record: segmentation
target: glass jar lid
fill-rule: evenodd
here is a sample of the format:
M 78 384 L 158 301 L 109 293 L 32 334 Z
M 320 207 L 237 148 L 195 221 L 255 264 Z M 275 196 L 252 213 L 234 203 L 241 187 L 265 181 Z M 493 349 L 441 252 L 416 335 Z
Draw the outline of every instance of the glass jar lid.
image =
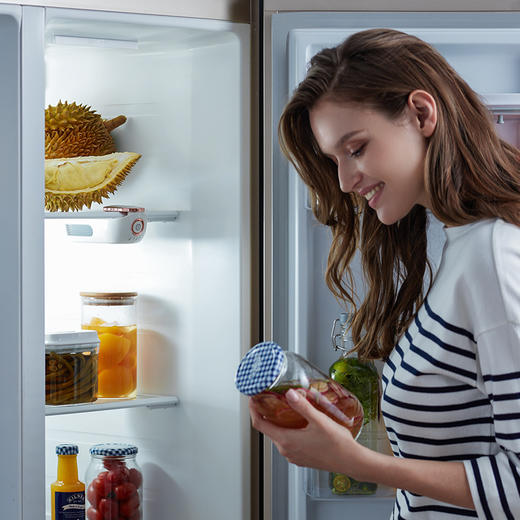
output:
M 96 444 L 90 448 L 90 455 L 111 456 L 120 457 L 124 456 L 133 455 L 137 454 L 138 450 L 137 446 L 123 443 L 105 443 L 101 444 Z
M 86 330 L 82 331 L 71 331 L 51 333 L 45 335 L 45 348 L 46 352 L 50 351 L 57 352 L 81 352 L 96 350 L 100 342 L 97 332 L 93 330 Z
M 284 364 L 285 358 L 284 352 L 280 346 L 273 342 L 263 342 L 254 346 L 242 359 L 237 370 L 235 380 L 235 386 L 242 394 L 249 395 L 255 395 L 270 387 L 275 381 L 280 374 Z
M 61 455 L 77 455 L 79 452 L 78 446 L 74 444 L 60 444 L 56 446 L 56 454 Z
M 80 292 L 80 296 L 85 297 L 93 298 L 110 299 L 117 299 L 133 297 L 137 297 L 137 292 Z
M 79 292 L 84 305 L 104 305 L 108 306 L 127 305 L 133 305 L 138 294 L 137 292 Z

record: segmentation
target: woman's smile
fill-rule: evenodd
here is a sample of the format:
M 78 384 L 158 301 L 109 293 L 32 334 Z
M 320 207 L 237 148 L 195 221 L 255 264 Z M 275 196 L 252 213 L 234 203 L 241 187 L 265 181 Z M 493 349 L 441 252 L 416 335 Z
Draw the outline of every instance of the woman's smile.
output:
M 365 198 L 373 209 L 375 204 L 379 198 L 380 194 L 384 187 L 384 183 L 380 182 L 374 186 L 359 191 L 359 194 L 365 197 Z

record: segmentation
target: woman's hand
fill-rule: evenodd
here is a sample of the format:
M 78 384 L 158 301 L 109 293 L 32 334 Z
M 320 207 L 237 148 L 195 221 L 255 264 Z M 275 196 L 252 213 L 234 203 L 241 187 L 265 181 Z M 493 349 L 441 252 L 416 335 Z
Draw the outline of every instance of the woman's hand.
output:
M 308 423 L 306 427 L 299 429 L 281 428 L 265 420 L 256 410 L 254 401 L 250 398 L 249 405 L 253 427 L 269 437 L 276 446 L 281 455 L 285 457 L 288 461 L 296 465 L 337 472 L 346 473 L 356 478 L 359 468 L 361 451 L 365 451 L 362 446 L 356 443 L 348 429 L 340 425 L 318 410 L 304 397 L 294 390 L 289 390 L 286 394 L 286 398 L 289 405 L 306 419 Z
M 309 422 L 305 428 L 297 429 L 281 428 L 263 419 L 256 409 L 254 401 L 250 399 L 249 404 L 253 427 L 269 437 L 274 443 L 280 452 L 288 461 L 297 465 L 346 474 L 360 481 L 376 482 L 392 487 L 399 488 L 455 505 L 475 509 L 463 463 L 399 458 L 372 451 L 356 442 L 348 430 L 318 410 L 303 396 L 293 390 L 289 390 L 286 394 L 287 401 L 292 408 L 303 416 Z

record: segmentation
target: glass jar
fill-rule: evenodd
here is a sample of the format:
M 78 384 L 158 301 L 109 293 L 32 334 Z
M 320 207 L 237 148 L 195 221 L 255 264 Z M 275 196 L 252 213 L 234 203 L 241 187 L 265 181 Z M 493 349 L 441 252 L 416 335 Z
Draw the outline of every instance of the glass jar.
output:
M 342 386 L 329 378 L 316 367 L 296 353 L 283 351 L 280 346 L 272 342 L 263 342 L 252 348 L 240 362 L 236 375 L 235 383 L 238 390 L 253 399 L 259 412 L 268 420 L 280 426 L 288 428 L 304 428 L 308 422 L 289 406 L 284 395 L 289 389 L 294 388 L 304 396 L 318 409 L 340 424 L 349 429 L 354 437 L 358 436 L 363 423 L 363 409 L 358 399 Z
M 138 448 L 132 445 L 119 443 L 94 444 L 90 449 L 91 460 L 87 469 L 85 479 L 87 487 L 87 520 L 94 520 L 101 519 L 108 520 L 117 520 L 121 519 L 138 520 L 143 518 L 142 509 L 142 472 L 136 460 Z
M 82 329 L 93 330 L 97 331 L 100 341 L 98 363 L 98 397 L 111 398 L 132 398 L 136 396 L 137 378 L 137 329 L 136 304 L 137 292 L 115 292 L 111 293 L 81 292 L 82 309 L 81 316 Z
M 332 344 L 334 349 L 343 351 L 341 357 L 331 365 L 329 371 L 330 377 L 352 393 L 359 399 L 363 407 L 364 417 L 363 431 L 357 440 L 361 444 L 373 450 L 378 450 L 380 433 L 379 434 L 380 411 L 380 388 L 379 375 L 373 361 L 361 361 L 356 352 L 353 352 L 354 345 L 350 331 L 352 315 L 342 312 L 339 319 L 334 320 L 331 336 Z M 358 481 L 349 476 L 339 473 L 329 473 L 329 485 L 333 494 L 361 495 L 370 495 L 376 493 L 378 487 L 376 483 Z M 340 334 L 335 333 L 339 322 Z
M 96 331 L 78 331 L 76 332 L 62 332 L 45 335 L 45 401 L 47 405 L 58 405 L 84 403 L 95 401 L 97 397 L 98 373 L 98 348 L 100 342 Z

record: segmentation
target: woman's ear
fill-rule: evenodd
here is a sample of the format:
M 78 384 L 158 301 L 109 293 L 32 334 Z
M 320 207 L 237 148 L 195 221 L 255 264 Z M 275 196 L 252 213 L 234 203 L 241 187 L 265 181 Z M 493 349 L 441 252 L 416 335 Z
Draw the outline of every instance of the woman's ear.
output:
M 407 104 L 417 122 L 420 131 L 426 139 L 432 135 L 436 126 L 437 118 L 437 110 L 434 98 L 427 92 L 423 90 L 414 90 L 409 94 Z

